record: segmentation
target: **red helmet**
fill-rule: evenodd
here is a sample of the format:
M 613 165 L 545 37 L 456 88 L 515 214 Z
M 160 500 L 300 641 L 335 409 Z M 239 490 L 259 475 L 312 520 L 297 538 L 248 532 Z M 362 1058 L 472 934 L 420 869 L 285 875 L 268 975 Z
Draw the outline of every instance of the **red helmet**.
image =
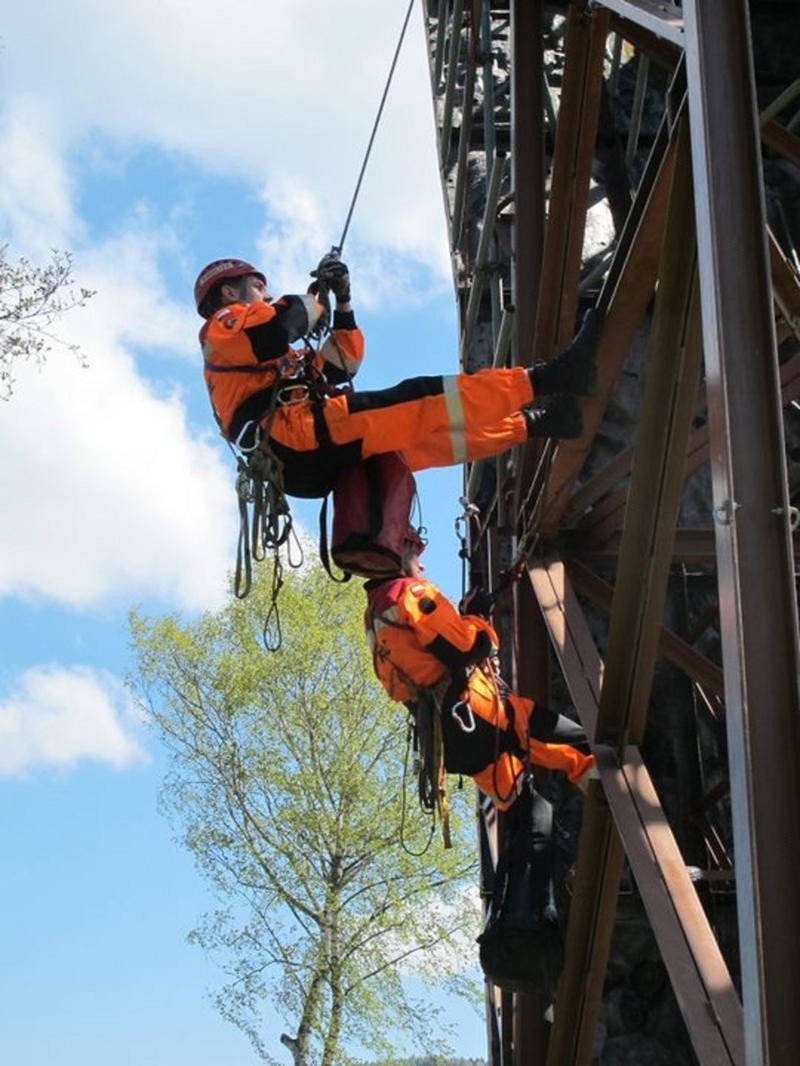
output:
M 266 278 L 264 274 L 245 260 L 229 258 L 216 260 L 205 266 L 198 276 L 194 288 L 194 297 L 198 312 L 204 317 L 208 317 L 201 311 L 201 307 L 213 286 L 223 280 L 253 275 L 259 278 L 266 284 Z

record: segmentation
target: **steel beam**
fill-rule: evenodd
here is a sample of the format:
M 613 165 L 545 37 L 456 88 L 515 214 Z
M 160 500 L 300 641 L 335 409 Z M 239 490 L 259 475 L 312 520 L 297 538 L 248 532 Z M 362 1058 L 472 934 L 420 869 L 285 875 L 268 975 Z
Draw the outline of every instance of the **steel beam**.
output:
M 686 249 L 686 234 L 694 231 L 687 129 L 685 119 L 679 129 L 664 245 L 660 265 L 660 280 L 648 355 L 646 384 L 627 522 L 620 557 L 617 588 L 612 607 L 606 669 L 595 731 L 595 742 L 622 748 L 643 739 L 661 618 L 665 599 L 671 545 L 680 499 L 682 461 L 689 432 L 700 366 L 699 315 L 696 306 L 692 248 Z M 577 965 L 565 965 L 564 986 L 569 989 L 569 1008 L 556 1017 L 551 1044 L 565 1062 L 588 1063 L 602 992 L 602 979 L 607 963 L 613 915 L 622 868 L 622 849 L 611 844 L 609 813 L 591 788 L 585 811 L 576 872 L 576 894 L 594 892 L 591 914 L 570 911 L 567 950 L 580 951 L 588 968 L 583 978 Z
M 448 36 L 448 56 L 444 92 L 442 100 L 440 139 L 439 149 L 440 167 L 445 168 L 449 156 L 456 82 L 461 51 L 461 35 L 463 16 L 463 0 L 454 0 L 452 22 Z
M 603 791 L 593 782 L 587 797 L 567 937 L 566 963 L 558 991 L 554 1029 L 551 1036 L 548 1066 L 589 1063 L 593 1027 L 586 1015 L 586 994 L 602 987 L 605 967 L 596 965 L 597 951 L 607 953 L 617 897 L 612 878 L 621 867 L 624 847 L 666 965 L 693 1044 L 703 1066 L 743 1066 L 742 1012 L 728 970 L 695 892 L 655 790 L 636 748 L 627 747 L 619 757 L 607 747 L 595 748 Z M 531 567 L 528 573 L 578 713 L 589 734 L 597 713 L 598 688 L 604 668 L 562 563 L 554 559 Z
M 702 1065 L 745 1063 L 742 1009 L 735 988 L 649 775 L 637 747 L 627 747 L 620 759 L 612 749 L 597 748 L 597 759 L 606 798 L 625 845 L 626 854 L 636 881 L 698 1059 Z
M 765 123 L 761 130 L 761 139 L 763 143 L 779 154 L 800 166 L 800 138 L 773 120 Z
M 440 84 L 443 65 L 445 37 L 447 26 L 447 16 L 448 0 L 438 0 L 436 34 L 435 43 L 433 47 L 434 55 L 432 70 L 432 86 L 434 93 L 438 91 Z
M 565 66 L 552 171 L 551 190 L 538 304 L 534 353 L 521 353 L 522 361 L 528 365 L 537 359 L 549 359 L 558 347 L 567 343 L 573 334 L 580 272 L 580 262 L 600 101 L 600 89 L 608 15 L 604 12 L 596 12 L 589 16 L 572 3 L 569 8 L 565 48 Z
M 510 0 L 511 32 L 511 160 L 514 197 L 514 221 L 512 239 L 512 299 L 515 309 L 513 362 L 527 364 L 533 351 L 536 301 L 540 283 L 545 227 L 545 168 L 542 34 L 543 30 L 543 0 Z
M 712 527 L 684 527 L 676 529 L 673 547 L 672 559 L 673 565 L 681 565 L 716 572 L 716 549 L 715 532 Z M 620 533 L 616 533 L 600 545 L 596 545 L 583 535 L 580 530 L 566 532 L 559 537 L 559 545 L 570 557 L 607 563 L 617 561 L 620 545 Z M 794 531 L 792 535 L 793 551 L 796 568 L 800 569 L 800 534 Z
M 570 509 L 574 508 L 576 514 L 599 499 L 589 519 L 582 527 L 585 545 L 597 548 L 608 543 L 615 533 L 624 523 L 628 492 L 627 485 L 601 499 L 604 487 L 621 481 L 630 469 L 635 451 L 632 446 L 625 449 L 593 479 L 576 492 L 570 501 Z M 687 449 L 684 477 L 686 480 L 709 459 L 709 427 L 707 421 L 692 432 Z M 784 408 L 800 399 L 800 356 L 794 356 L 780 367 L 781 403 Z M 704 410 L 706 405 L 704 400 L 698 404 L 698 412 Z M 800 288 L 796 292 L 788 291 L 787 295 L 797 298 Z M 800 324 L 800 319 L 795 315 L 792 319 L 793 324 Z
M 461 243 L 466 195 L 467 176 L 473 112 L 475 73 L 476 65 L 471 56 L 472 48 L 468 46 L 465 81 L 462 102 L 462 116 L 459 134 L 457 160 L 455 169 L 453 203 L 450 230 L 450 242 L 451 254 L 461 250 Z
M 765 217 L 747 0 L 729 0 L 724 5 L 684 0 L 687 60 L 711 451 L 712 485 L 716 520 L 720 612 L 737 881 L 737 903 L 748 1065 L 796 1063 L 800 1039 L 800 911 L 789 903 L 800 898 L 800 710 L 797 608 L 788 521 L 787 482 L 765 233 Z
M 610 30 L 635 46 L 637 50 L 647 55 L 653 62 L 664 70 L 671 71 L 675 68 L 682 54 L 682 48 L 675 45 L 663 38 L 657 36 L 638 24 L 613 13 L 610 24 Z
M 477 320 L 484 287 L 489 271 L 490 248 L 494 237 L 494 230 L 497 213 L 497 205 L 505 164 L 505 154 L 499 154 L 494 157 L 490 175 L 479 242 L 472 273 L 471 285 L 461 335 L 461 365 L 465 365 L 474 327 Z
M 580 440 L 561 442 L 550 474 L 541 525 L 542 537 L 546 539 L 554 534 L 569 503 L 571 490 L 586 457 L 634 338 L 654 291 L 663 236 L 664 220 L 675 163 L 675 141 L 667 141 L 665 127 L 663 139 L 654 148 L 648 165 L 649 175 L 643 178 L 617 249 L 601 298 L 607 308 L 598 355 L 599 376 L 597 394 L 583 401 L 584 432 Z
M 769 245 L 771 276 L 774 300 L 784 319 L 796 336 L 800 338 L 800 280 L 789 263 L 773 234 L 769 231 Z
M 544 241 L 545 165 L 542 38 L 543 26 L 543 0 L 511 0 L 510 9 L 511 28 L 512 174 L 514 197 L 514 211 L 512 275 L 512 297 L 514 304 L 514 349 L 512 360 L 515 364 L 529 362 L 534 340 L 536 296 L 540 287 Z M 547 667 L 547 641 L 535 603 L 530 597 L 515 597 L 516 631 L 530 633 L 533 654 L 521 658 L 517 655 L 515 684 L 529 691 L 538 691 L 540 700 L 549 683 Z
M 541 45 L 543 29 L 543 0 L 510 0 L 511 50 L 511 144 L 512 186 L 514 193 L 514 221 L 512 235 L 512 298 L 515 309 L 513 363 L 533 350 L 536 298 L 540 286 L 545 222 L 544 65 Z M 548 637 L 536 601 L 528 589 L 528 594 L 515 596 L 514 604 L 516 633 L 525 633 L 527 655 L 515 654 L 515 686 L 519 691 L 536 693 L 539 699 L 546 700 L 549 687 Z M 550 1030 L 542 1015 L 547 1006 L 540 996 L 517 994 L 514 1003 L 514 1066 L 544 1066 Z M 502 502 L 502 477 L 505 460 L 501 456 L 497 461 L 498 509 L 506 512 Z
M 718 695 L 723 695 L 724 687 L 722 670 L 688 643 L 666 627 L 661 627 L 658 640 L 658 651 L 666 659 L 684 671 L 688 677 Z M 568 572 L 576 591 L 583 595 L 596 606 L 607 612 L 611 610 L 614 594 L 614 587 L 600 578 L 585 566 L 571 558 L 568 564 Z
M 601 703 L 598 738 L 603 743 L 642 742 L 652 679 L 652 669 L 665 599 L 672 544 L 680 502 L 685 454 L 698 386 L 701 358 L 700 327 L 691 238 L 694 227 L 687 123 L 682 123 L 661 263 L 660 278 L 648 351 L 641 415 L 610 625 L 607 672 Z
M 658 37 L 668 40 L 673 44 L 682 48 L 684 41 L 684 28 L 681 8 L 664 0 L 591 0 L 592 6 L 604 8 L 640 26 Z

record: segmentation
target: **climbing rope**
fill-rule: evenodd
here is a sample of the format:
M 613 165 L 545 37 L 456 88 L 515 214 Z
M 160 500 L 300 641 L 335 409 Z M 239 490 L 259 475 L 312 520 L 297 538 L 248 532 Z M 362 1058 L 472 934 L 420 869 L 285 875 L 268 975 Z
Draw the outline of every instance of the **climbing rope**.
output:
M 541 489 L 547 484 L 555 454 L 555 442 L 549 439 L 545 444 L 532 480 L 531 488 L 523 504 L 522 513 L 526 511 L 531 500 L 532 506 L 519 534 L 516 554 L 509 568 L 501 573 L 499 582 L 490 595 L 492 601 L 496 600 L 502 592 L 522 576 L 527 562 L 539 541 L 541 519 L 545 496 Z M 469 548 L 471 526 L 476 523 L 480 537 L 480 510 L 464 496 L 459 499 L 464 511 L 455 519 L 455 529 L 459 544 L 459 557 L 462 561 L 462 593 L 467 594 L 467 564 L 471 561 L 472 553 Z
M 289 566 L 296 569 L 303 565 L 303 548 L 294 529 L 292 515 L 284 490 L 283 465 L 269 445 L 269 432 L 281 391 L 280 377 L 275 382 L 263 426 L 253 427 L 253 446 L 246 448 L 229 444 L 237 460 L 236 492 L 238 500 L 240 521 L 234 578 L 234 594 L 239 599 L 247 598 L 252 586 L 252 561 L 261 562 L 269 552 L 273 557 L 273 576 L 270 606 L 263 626 L 263 642 L 266 650 L 277 651 L 281 646 L 282 634 L 278 604 L 278 596 L 283 583 L 283 566 L 279 552 L 286 545 Z
M 411 857 L 418 858 L 426 854 L 430 847 L 435 831 L 435 811 L 429 807 L 430 821 L 427 839 L 419 852 L 409 846 L 406 836 L 407 806 L 407 799 L 409 772 L 409 764 L 412 748 L 414 752 L 413 773 L 417 778 L 421 770 L 418 749 L 418 741 L 413 714 L 409 714 L 401 791 L 401 807 L 399 837 L 400 847 Z M 425 806 L 422 810 L 427 812 Z
M 369 158 L 381 118 L 402 45 L 413 6 L 415 0 L 410 0 L 385 85 L 365 154 L 347 215 L 344 227 L 339 243 L 333 247 L 332 251 L 338 254 L 342 251 Z
M 402 782 L 400 844 L 406 853 L 415 857 L 425 854 L 431 844 L 438 814 L 444 849 L 451 849 L 450 812 L 442 728 L 442 699 L 450 684 L 449 676 L 436 686 L 422 690 L 414 701 L 406 704 L 409 710 L 408 730 Z M 406 802 L 409 756 L 413 747 L 414 757 L 412 772 L 416 779 L 419 808 L 425 813 L 430 815 L 431 821 L 428 838 L 421 852 L 416 852 L 409 848 L 405 838 Z
M 460 496 L 459 502 L 464 510 L 456 517 L 454 525 L 456 536 L 459 542 L 459 550 L 458 554 L 461 561 L 462 594 L 466 592 L 467 565 L 471 559 L 470 545 L 471 541 L 471 526 L 476 523 L 480 533 L 480 509 L 465 496 Z

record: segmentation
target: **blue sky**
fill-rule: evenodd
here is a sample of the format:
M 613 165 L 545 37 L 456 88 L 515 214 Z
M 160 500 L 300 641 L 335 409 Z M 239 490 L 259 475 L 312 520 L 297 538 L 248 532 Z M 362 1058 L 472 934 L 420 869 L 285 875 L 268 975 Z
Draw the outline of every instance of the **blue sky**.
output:
M 245 1037 L 218 1017 L 208 998 L 223 976 L 184 936 L 213 901 L 157 808 L 163 754 L 126 697 L 127 610 L 194 612 L 221 604 L 234 554 L 236 513 L 231 459 L 214 430 L 200 373 L 191 287 L 199 267 L 217 256 L 241 255 L 264 265 L 274 293 L 303 291 L 315 261 L 338 240 L 406 5 L 386 0 L 344 0 L 339 3 L 147 0 L 110 7 L 98 0 L 43 0 L 34 7 L 11 5 L 0 23 L 0 240 L 11 252 L 44 263 L 52 247 L 72 250 L 77 281 L 98 291 L 88 306 L 63 319 L 58 333 L 82 348 L 87 368 L 66 352 L 53 352 L 45 370 L 20 366 L 14 398 L 0 407 L 2 521 L 0 528 L 0 830 L 4 873 L 0 883 L 0 1060 L 18 1066 L 183 1066 L 244 1066 L 257 1061 Z M 356 311 L 369 345 L 361 386 L 388 385 L 406 375 L 456 370 L 455 317 L 419 5 L 415 11 L 347 242 Z M 419 476 L 425 524 L 429 527 L 428 573 L 452 595 L 461 591 L 453 523 L 459 509 L 460 471 L 438 471 Z M 460 1014 L 458 1054 L 483 1055 L 485 1047 L 480 1017 Z M 297 516 L 314 530 L 317 507 L 300 503 Z

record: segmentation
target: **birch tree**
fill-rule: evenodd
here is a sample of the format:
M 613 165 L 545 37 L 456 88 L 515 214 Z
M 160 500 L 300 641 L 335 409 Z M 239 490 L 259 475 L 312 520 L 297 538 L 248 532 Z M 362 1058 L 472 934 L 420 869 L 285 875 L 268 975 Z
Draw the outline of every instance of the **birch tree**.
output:
M 338 1066 L 355 1047 L 379 1057 L 394 1053 L 393 1031 L 405 1031 L 416 1050 L 446 1053 L 443 1022 L 429 1004 L 410 1002 L 403 974 L 410 968 L 458 993 L 476 990 L 463 972 L 477 963 L 474 938 L 479 931 L 471 794 L 454 804 L 455 847 L 447 852 L 418 808 L 412 780 L 403 789 L 406 730 L 404 709 L 388 701 L 373 676 L 361 624 L 365 596 L 357 585 L 334 585 L 318 567 L 287 581 L 280 595 L 283 644 L 276 653 L 265 652 L 261 637 L 272 588 L 265 574 L 248 597 L 190 624 L 177 617 L 133 618 L 132 632 L 138 665 L 134 688 L 170 753 L 171 766 L 164 788 L 164 802 L 185 843 L 218 895 L 220 908 L 202 919 L 190 938 L 219 957 L 229 977 L 215 999 L 223 1015 L 244 1030 L 265 1062 L 286 1061 L 286 1052 L 266 1041 L 262 1012 L 267 1003 L 279 1012 L 288 1030 L 279 1038 L 297 1066 Z

